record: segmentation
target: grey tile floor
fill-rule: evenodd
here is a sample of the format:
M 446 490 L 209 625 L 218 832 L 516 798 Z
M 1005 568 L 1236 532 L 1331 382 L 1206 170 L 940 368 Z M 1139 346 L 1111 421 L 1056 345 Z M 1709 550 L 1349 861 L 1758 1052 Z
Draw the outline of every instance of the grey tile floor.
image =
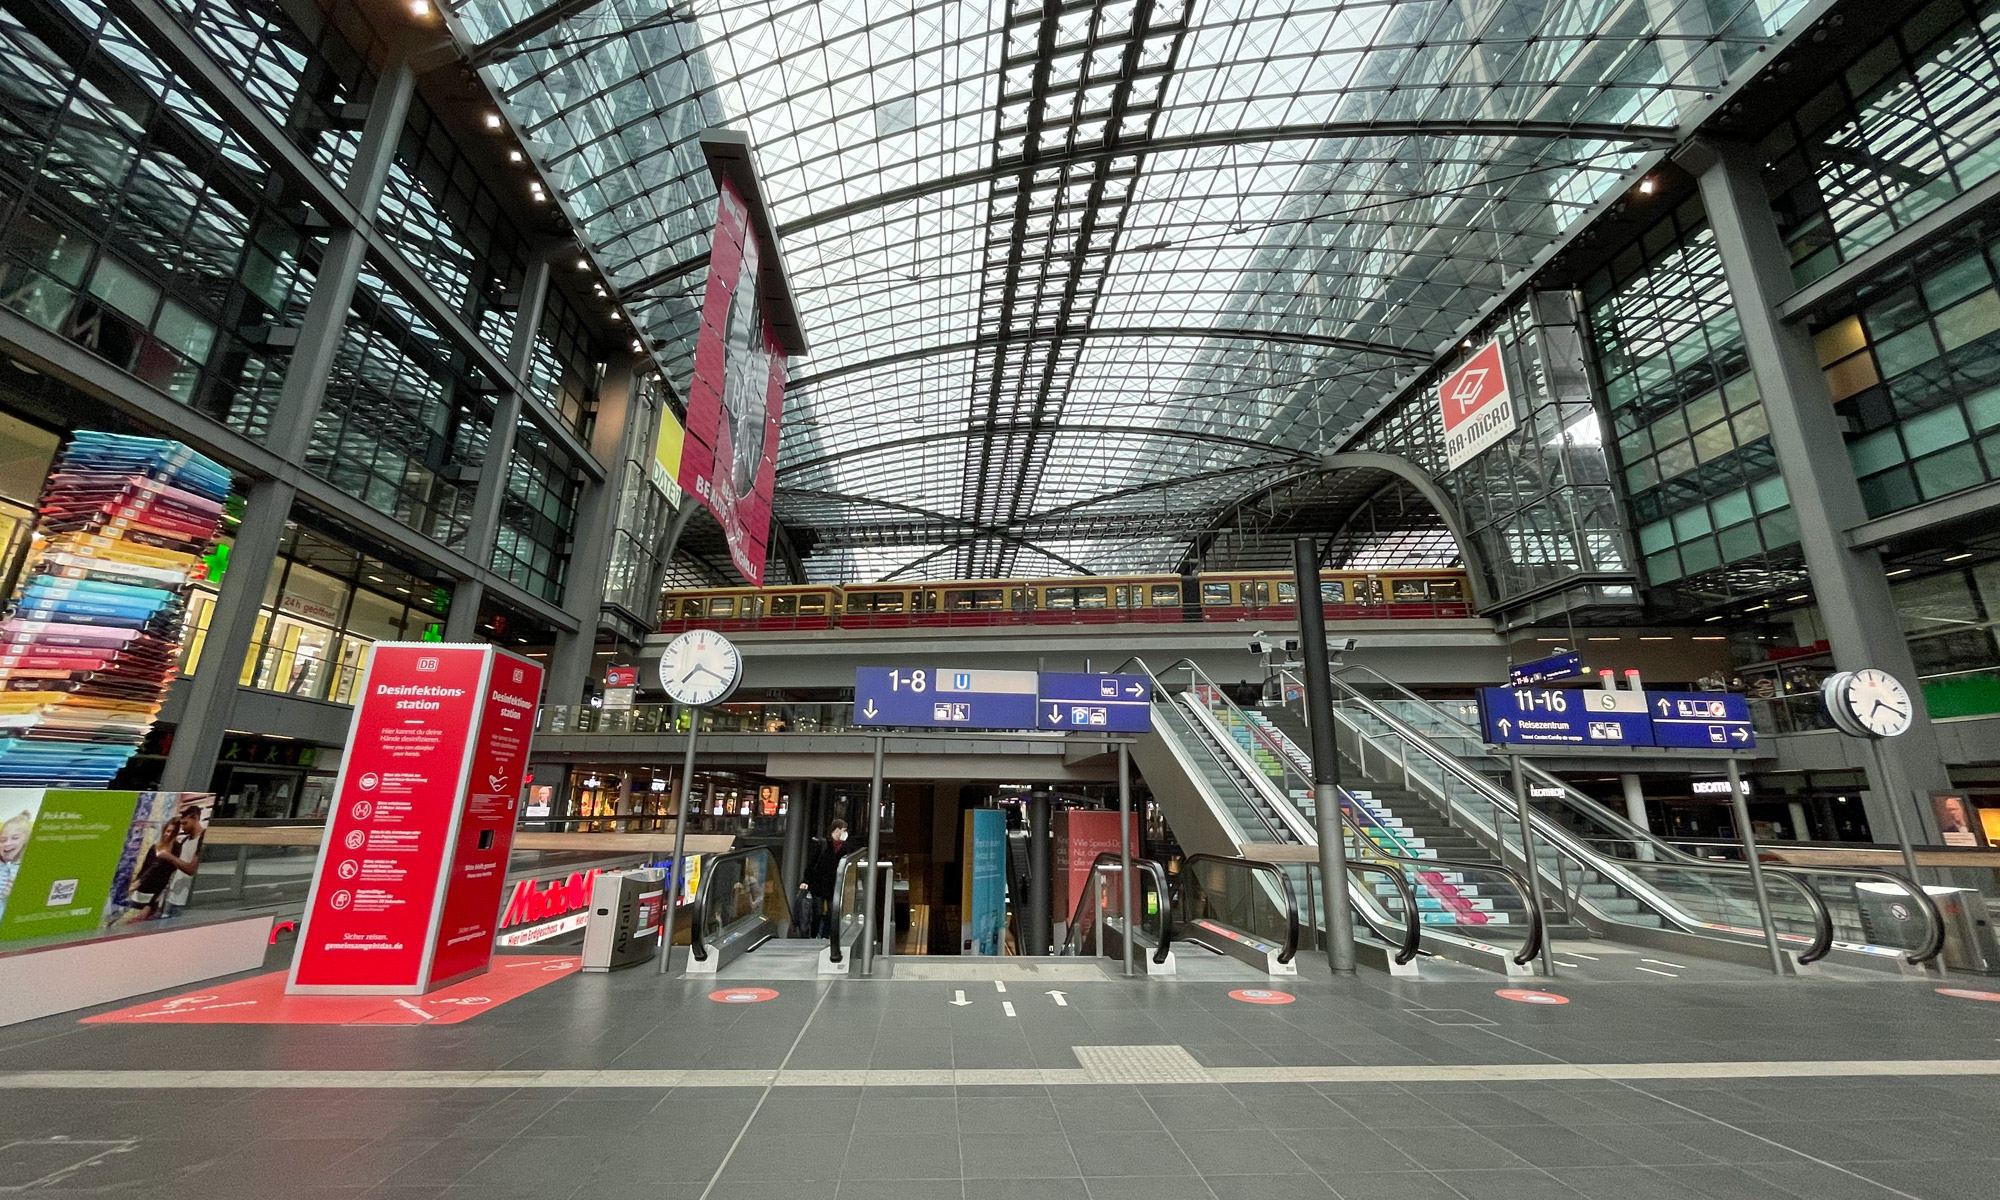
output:
M 637 973 L 572 977 L 463 1024 L 445 1027 L 79 1026 L 72 1015 L 0 1030 L 0 1074 L 30 1070 L 378 1070 L 1045 1067 L 1076 1070 L 1075 1046 L 1180 1045 L 1205 1067 L 1668 1062 L 1680 1077 L 1636 1080 L 949 1086 L 373 1089 L 369 1087 L 0 1089 L 0 1189 L 32 1197 L 145 1195 L 149 1200 L 337 1197 L 349 1200 L 680 1198 L 1041 1198 L 1457 1200 L 1516 1197 L 1885 1198 L 1947 1200 L 2000 1194 L 2000 1077 L 1908 1073 L 1818 1078 L 1723 1078 L 1705 1063 L 1996 1057 L 2000 1006 L 1939 997 L 1925 981 L 1557 984 L 1573 1003 L 1540 1009 L 1496 997 L 1504 981 L 1411 985 L 1372 975 L 1339 983 L 1314 970 L 1281 985 L 1298 1003 L 1264 1008 L 1229 999 L 1229 981 L 1066 982 L 1066 1008 L 1021 984 L 780 980 L 770 1003 L 726 1006 L 706 999 L 714 985 Z M 1490 1023 L 1440 1026 L 1414 1010 L 1461 1009 Z

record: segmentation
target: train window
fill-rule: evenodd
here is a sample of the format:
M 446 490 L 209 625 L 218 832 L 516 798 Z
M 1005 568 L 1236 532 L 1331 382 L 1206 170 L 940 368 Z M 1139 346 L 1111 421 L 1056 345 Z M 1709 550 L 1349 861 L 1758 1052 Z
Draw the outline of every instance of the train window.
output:
M 1182 603 L 1180 584 L 1158 584 L 1150 586 L 1151 606 L 1158 607 L 1177 607 Z
M 1114 606 L 1121 609 L 1131 607 L 1131 595 L 1134 589 L 1124 586 L 1119 586 L 1112 590 Z
M 1343 581 L 1322 581 L 1320 588 L 1322 603 L 1327 604 L 1338 604 L 1345 602 L 1345 585 Z
M 969 589 L 944 591 L 944 607 L 946 611 L 999 611 L 1004 607 L 1004 589 Z
M 707 616 L 712 617 L 734 617 L 736 610 L 736 597 L 714 597 L 709 600 Z
M 1073 587 L 1044 588 L 1044 607 L 1048 609 L 1072 609 L 1076 607 L 1076 597 L 1077 589 Z
M 1365 579 L 1355 581 L 1353 587 L 1353 598 L 1358 603 L 1381 603 L 1383 596 L 1382 580 L 1378 577 L 1370 576 Z
M 1010 595 L 1010 606 L 1012 611 L 1019 612 L 1027 612 L 1035 610 L 1035 590 L 1031 588 L 1013 588 Z
M 827 610 L 828 596 L 808 594 L 797 597 L 798 612 L 802 615 L 824 615 Z
M 1224 607 L 1230 606 L 1232 602 L 1232 585 L 1228 583 L 1219 583 L 1205 582 L 1201 584 L 1202 604 Z
M 1277 586 L 1279 603 L 1288 605 L 1296 603 L 1296 583 L 1280 582 Z
M 773 616 L 793 616 L 798 614 L 798 599 L 797 595 L 782 594 L 769 597 L 768 602 L 768 613 Z
M 848 597 L 848 608 L 850 612 L 875 613 L 899 613 L 904 611 L 904 593 L 899 591 L 884 591 L 880 592 L 849 592 Z
M 1096 587 L 1080 587 L 1076 589 L 1076 607 L 1080 609 L 1103 609 L 1108 607 L 1108 591 L 1106 587 L 1098 586 Z
M 1426 597 L 1426 585 L 1424 580 L 1396 579 L 1391 581 L 1391 591 L 1392 599 L 1399 602 L 1408 601 L 1419 601 Z
M 697 619 L 703 616 L 703 602 L 698 598 L 687 598 L 680 601 L 680 616 L 684 619 Z
M 1247 605 L 1268 605 L 1270 601 L 1270 584 L 1266 581 L 1255 581 L 1241 584 L 1244 602 Z
M 1429 593 L 1431 598 L 1435 600 L 1459 600 L 1463 598 L 1462 581 L 1455 580 L 1432 580 L 1429 584 Z

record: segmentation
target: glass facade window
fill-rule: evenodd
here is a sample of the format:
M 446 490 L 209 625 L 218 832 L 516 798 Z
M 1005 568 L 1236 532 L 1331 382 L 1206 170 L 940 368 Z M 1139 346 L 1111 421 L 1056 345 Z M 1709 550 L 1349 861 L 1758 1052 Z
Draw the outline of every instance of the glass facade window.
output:
M 1699 201 L 1693 198 L 1653 227 L 1587 281 L 1583 293 L 1595 355 L 1647 580 L 1667 604 L 1699 608 L 1737 596 L 1761 594 L 1802 579 L 1797 524 L 1769 442 L 1767 425 L 1715 244 Z
M 1849 452 L 1870 516 L 1883 515 L 2000 478 L 2000 264 L 2000 223 L 1990 218 L 1969 223 L 1948 239 L 1917 254 L 1860 287 L 1816 326 L 1815 343 L 1836 408 L 1845 419 Z
M 1802 285 L 1819 278 L 2000 169 L 2000 0 L 1935 0 L 1851 64 L 1841 77 L 1804 103 L 1764 141 L 1767 189 L 1792 256 L 1794 279 Z
M 529 369 L 531 390 L 555 415 L 579 437 L 588 440 L 593 425 L 601 370 L 593 355 L 592 340 L 581 314 L 564 293 L 552 286 L 548 294 Z
M 310 699 L 352 704 L 368 648 L 378 641 L 439 640 L 450 592 L 346 545 L 329 535 L 296 526 L 289 528 L 276 561 L 271 564 L 251 649 L 240 667 L 240 686 Z M 192 675 L 200 667 L 220 579 L 196 585 L 189 604 L 189 635 L 184 641 L 182 673 Z M 236 564 L 242 569 L 256 569 L 254 564 Z
M 492 567 L 522 588 L 560 604 L 567 572 L 569 531 L 573 528 L 581 483 L 576 473 L 535 430 L 523 424 L 518 431 L 507 479 Z

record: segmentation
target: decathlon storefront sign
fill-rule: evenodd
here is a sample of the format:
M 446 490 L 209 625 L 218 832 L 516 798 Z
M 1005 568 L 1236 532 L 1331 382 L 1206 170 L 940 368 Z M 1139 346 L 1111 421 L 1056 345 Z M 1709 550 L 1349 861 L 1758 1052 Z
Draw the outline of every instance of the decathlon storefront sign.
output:
M 1446 377 L 1439 386 L 1438 399 L 1445 437 L 1447 469 L 1457 469 L 1507 436 L 1517 425 L 1510 389 L 1506 381 L 1499 340 L 1493 340 L 1481 347 L 1468 362 Z
M 498 947 L 516 947 L 528 945 L 584 928 L 588 920 L 591 891 L 600 870 L 591 870 L 573 873 L 562 879 L 545 880 L 523 879 L 514 884 L 500 922 L 500 932 L 494 941 Z

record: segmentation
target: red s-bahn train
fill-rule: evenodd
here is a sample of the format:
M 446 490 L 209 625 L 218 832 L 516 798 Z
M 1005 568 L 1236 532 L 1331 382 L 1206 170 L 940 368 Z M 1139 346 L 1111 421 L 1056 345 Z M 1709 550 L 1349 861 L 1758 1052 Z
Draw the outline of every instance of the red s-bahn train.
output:
M 832 585 L 785 585 L 762 588 L 675 589 L 664 594 L 660 632 L 671 633 L 697 627 L 737 630 L 978 626 L 1101 623 L 1255 622 L 1295 619 L 1296 582 L 1284 572 L 1226 572 L 1197 574 Z M 1465 571 L 1435 570 L 1330 571 L 1322 575 L 1321 598 L 1327 619 L 1434 618 L 1471 616 Z

